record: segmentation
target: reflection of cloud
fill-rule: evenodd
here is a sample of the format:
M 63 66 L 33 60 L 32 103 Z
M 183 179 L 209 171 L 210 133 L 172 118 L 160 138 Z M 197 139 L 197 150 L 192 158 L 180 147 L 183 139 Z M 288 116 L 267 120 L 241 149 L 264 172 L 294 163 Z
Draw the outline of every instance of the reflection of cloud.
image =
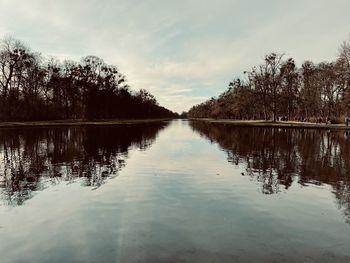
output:
M 224 0 L 207 2 L 204 6 L 200 0 L 162 1 L 158 0 L 140 1 L 133 0 L 103 1 L 50 1 L 36 0 L 30 1 L 2 0 L 0 4 L 0 15 L 2 19 L 1 36 L 10 33 L 26 42 L 35 49 L 47 55 L 64 56 L 75 59 L 92 54 L 102 57 L 109 63 L 118 65 L 123 73 L 127 75 L 131 86 L 136 89 L 147 88 L 158 97 L 160 102 L 174 110 L 180 111 L 189 108 L 192 102 L 222 92 L 231 78 L 241 74 L 245 70 L 259 63 L 266 52 L 273 51 L 284 51 L 289 55 L 294 56 L 299 63 L 306 59 L 320 61 L 334 58 L 339 44 L 348 34 L 348 12 L 350 5 L 349 1 L 307 1 L 297 0 L 292 2 L 276 1 L 268 5 L 262 1 L 240 1 Z M 184 101 L 180 104 L 171 94 L 182 94 Z M 167 91 L 172 84 L 173 92 Z

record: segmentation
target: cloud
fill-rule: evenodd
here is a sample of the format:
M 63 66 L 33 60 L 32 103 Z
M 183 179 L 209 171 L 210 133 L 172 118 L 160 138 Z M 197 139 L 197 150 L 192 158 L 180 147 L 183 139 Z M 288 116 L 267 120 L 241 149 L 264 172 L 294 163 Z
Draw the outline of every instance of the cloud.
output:
M 16 0 L 0 0 L 0 15 L 2 22 L 0 29 L 0 36 L 11 34 L 25 42 L 34 49 L 48 56 L 66 57 L 77 60 L 83 56 L 92 54 L 102 57 L 107 63 L 117 65 L 126 76 L 133 89 L 145 88 L 151 91 L 164 106 L 176 111 L 186 110 L 194 104 L 216 95 L 225 90 L 228 82 L 234 77 L 241 76 L 243 71 L 261 62 L 264 55 L 270 51 L 286 52 L 287 55 L 292 56 L 300 63 L 307 58 L 316 61 L 331 60 L 336 56 L 338 46 L 350 31 L 348 23 L 348 12 L 350 5 L 349 0 L 333 0 L 287 1 L 273 0 L 267 1 L 253 0 L 248 1 L 228 0 L 207 1 L 193 0 L 163 1 L 159 0 L 107 0 L 103 1 L 91 0 L 61 1 L 43 0 L 20 1 Z

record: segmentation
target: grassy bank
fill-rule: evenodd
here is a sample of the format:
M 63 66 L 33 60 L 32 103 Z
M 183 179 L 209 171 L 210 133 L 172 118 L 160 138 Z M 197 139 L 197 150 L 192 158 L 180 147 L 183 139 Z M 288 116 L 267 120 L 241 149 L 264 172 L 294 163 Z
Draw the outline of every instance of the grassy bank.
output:
M 134 119 L 126 120 L 98 120 L 94 121 L 78 120 L 64 120 L 42 121 L 36 121 L 16 122 L 0 122 L 0 128 L 13 127 L 37 127 L 60 126 L 109 126 L 127 124 L 150 123 L 152 122 L 167 121 L 172 119 L 161 118 L 163 119 L 138 119 L 132 120 Z
M 277 122 L 261 120 L 238 120 L 218 119 L 196 118 L 191 118 L 190 120 L 210 122 L 211 123 L 220 123 L 239 126 L 254 126 L 269 127 L 298 128 L 305 128 L 328 129 L 339 129 L 350 130 L 350 126 L 345 126 L 345 124 L 332 124 L 318 123 L 308 122 L 286 121 L 277 121 Z

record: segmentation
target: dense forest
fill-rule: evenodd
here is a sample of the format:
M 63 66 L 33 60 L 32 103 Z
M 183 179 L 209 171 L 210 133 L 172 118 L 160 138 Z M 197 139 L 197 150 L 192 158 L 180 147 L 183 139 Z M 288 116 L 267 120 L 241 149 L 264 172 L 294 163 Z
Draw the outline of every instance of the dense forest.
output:
M 31 51 L 27 46 L 20 41 L 7 37 L 0 42 L 0 121 L 13 121 L 63 119 L 99 119 L 122 118 L 146 118 L 173 117 L 177 115 L 165 108 L 160 106 L 153 95 L 143 89 L 139 91 L 131 91 L 125 76 L 120 72 L 116 66 L 106 64 L 102 59 L 95 56 L 86 56 L 79 62 L 68 60 L 62 62 L 55 59 L 46 59 L 39 53 Z
M 283 120 L 294 120 L 322 122 L 326 120 L 333 122 L 341 122 L 350 112 L 350 38 L 341 44 L 337 58 L 333 61 L 316 64 L 310 61 L 305 61 L 299 68 L 293 58 L 285 58 L 285 54 L 273 53 L 267 54 L 262 64 L 244 72 L 244 77 L 235 79 L 229 83 L 228 89 L 217 98 L 213 98 L 191 108 L 188 114 L 189 117 L 196 118 L 248 119 Z

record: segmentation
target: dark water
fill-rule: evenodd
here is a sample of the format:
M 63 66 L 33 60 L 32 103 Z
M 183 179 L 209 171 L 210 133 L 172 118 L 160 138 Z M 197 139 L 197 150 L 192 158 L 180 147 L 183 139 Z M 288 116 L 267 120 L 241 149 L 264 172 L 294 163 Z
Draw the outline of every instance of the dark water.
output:
M 227 262 L 350 262 L 350 135 L 341 131 L 236 127 L 198 122 L 174 121 L 168 122 L 100 127 L 0 129 L 0 262 Z

